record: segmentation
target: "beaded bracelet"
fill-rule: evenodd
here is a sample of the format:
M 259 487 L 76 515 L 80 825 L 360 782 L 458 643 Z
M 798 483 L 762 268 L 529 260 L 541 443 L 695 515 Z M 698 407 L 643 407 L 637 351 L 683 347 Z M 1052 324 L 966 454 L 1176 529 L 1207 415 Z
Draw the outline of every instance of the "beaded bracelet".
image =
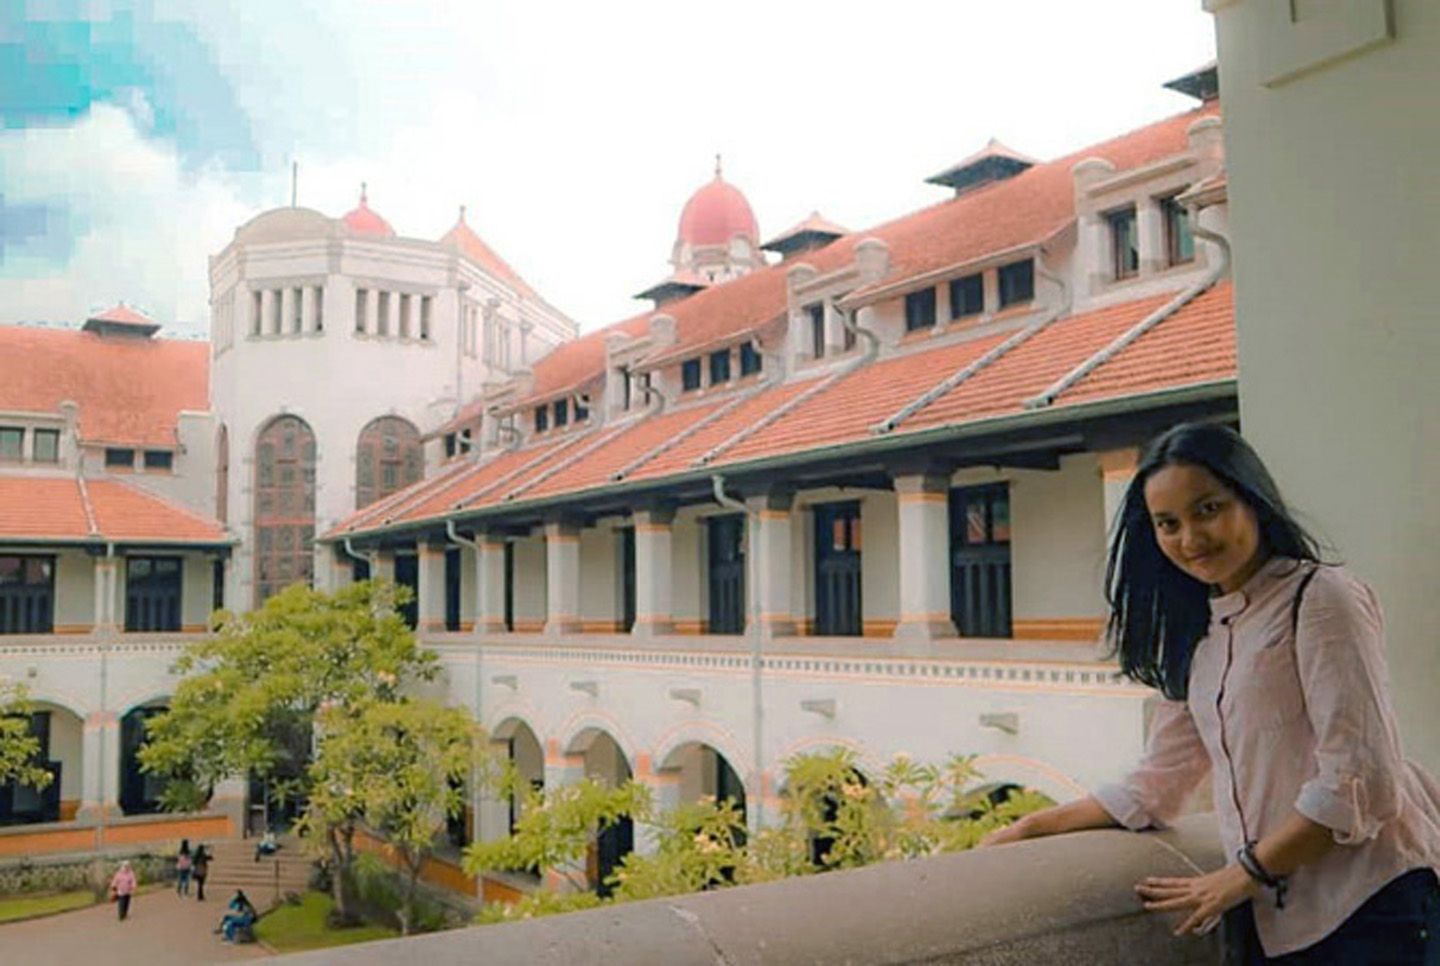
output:
M 1236 857 L 1239 864 L 1249 877 L 1263 886 L 1274 891 L 1276 900 L 1276 909 L 1285 908 L 1285 898 L 1288 888 L 1287 877 L 1274 875 L 1264 868 L 1255 853 L 1254 849 L 1257 842 L 1247 841 L 1237 852 Z

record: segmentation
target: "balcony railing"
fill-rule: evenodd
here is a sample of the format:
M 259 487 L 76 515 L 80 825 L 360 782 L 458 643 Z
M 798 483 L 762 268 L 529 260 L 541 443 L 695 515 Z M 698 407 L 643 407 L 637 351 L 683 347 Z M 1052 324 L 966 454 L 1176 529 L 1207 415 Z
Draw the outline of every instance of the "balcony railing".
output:
M 1212 816 L 1197 816 L 1160 833 L 1090 832 L 916 861 L 617 906 L 518 923 L 482 927 L 278 958 L 276 966 L 370 966 L 418 960 L 437 966 L 465 964 L 551 966 L 580 963 L 647 964 L 888 964 L 945 964 L 991 966 L 1019 963 L 1101 966 L 1142 963 L 1152 966 L 1212 966 L 1220 961 L 1217 936 L 1174 938 L 1170 932 L 1176 918 L 1143 912 L 1132 885 L 1146 875 L 1186 875 L 1217 867 L 1222 860 Z

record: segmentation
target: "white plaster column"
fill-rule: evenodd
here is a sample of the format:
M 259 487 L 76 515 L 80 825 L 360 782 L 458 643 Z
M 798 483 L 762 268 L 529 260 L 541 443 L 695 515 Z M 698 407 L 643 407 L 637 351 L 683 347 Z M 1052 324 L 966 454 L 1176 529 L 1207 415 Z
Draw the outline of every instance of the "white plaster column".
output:
M 1147 197 L 1139 202 L 1137 208 L 1137 225 L 1139 256 L 1139 270 L 1142 275 L 1153 274 L 1167 267 L 1168 261 L 1162 209 L 1159 199 Z
M 634 512 L 636 583 L 636 619 L 632 633 L 641 636 L 674 633 L 672 586 L 674 507 L 658 506 Z
M 98 821 L 103 818 L 112 819 L 120 814 L 118 804 L 120 739 L 118 718 L 112 711 L 97 711 L 87 715 L 82 724 L 81 785 L 81 803 L 75 818 L 82 821 Z
M 261 323 L 258 329 L 262 335 L 270 335 L 275 334 L 277 330 L 273 323 L 275 316 L 276 293 L 274 289 L 267 288 L 261 290 Z
M 395 555 L 393 551 L 385 550 L 376 551 L 370 558 L 371 564 L 371 579 L 387 581 L 393 583 L 396 577 Z
M 679 768 L 636 775 L 636 780 L 648 789 L 652 798 L 652 814 L 664 815 L 673 811 L 682 804 L 682 773 Z M 634 852 L 643 856 L 654 855 L 658 849 L 658 830 L 655 824 L 636 822 Z
M 94 587 L 92 632 L 98 634 L 113 634 L 117 629 L 114 601 L 116 596 L 115 588 L 116 582 L 115 576 L 119 568 L 120 558 L 97 556 L 94 560 Z
M 999 275 L 997 269 L 991 268 L 983 271 L 982 276 L 983 304 L 982 317 L 988 317 L 999 311 L 1000 300 L 999 295 Z
M 317 304 L 315 287 L 308 285 L 301 287 L 301 332 L 312 333 L 316 331 L 316 312 Z
M 320 589 L 333 594 L 353 583 L 352 559 L 340 544 L 319 544 L 320 562 L 316 569 L 317 581 Z
M 893 636 L 897 641 L 912 645 L 922 644 L 935 638 L 955 636 L 956 631 L 950 615 L 949 584 L 949 565 L 948 476 L 939 472 L 921 472 L 894 476 L 898 508 L 900 618 Z
M 1098 456 L 1103 492 L 1104 518 L 1108 545 L 1108 537 L 1113 530 L 1116 518 L 1123 506 L 1124 498 L 1135 472 L 1139 457 L 1139 449 L 1132 447 L 1099 452 Z
M 445 609 L 446 599 L 445 562 L 446 544 L 424 541 L 418 545 L 418 630 L 423 633 L 440 633 L 445 631 Z
M 232 776 L 217 783 L 206 811 L 223 813 L 231 823 L 231 837 L 240 837 L 245 825 L 248 790 L 248 780 L 243 776 Z
M 564 786 L 576 784 L 584 780 L 586 773 L 585 754 L 562 754 L 557 739 L 551 738 L 546 741 L 543 781 L 546 791 L 556 790 Z M 547 869 L 544 874 L 546 888 L 558 892 L 573 892 L 570 882 L 555 869 Z
M 543 631 L 550 635 L 576 634 L 581 631 L 580 610 L 580 552 L 578 524 L 566 517 L 545 523 L 547 579 L 547 619 Z
M 290 334 L 295 331 L 294 324 L 295 301 L 293 288 L 288 285 L 280 290 L 280 316 L 278 332 L 284 334 Z
M 478 633 L 494 634 L 506 632 L 504 607 L 505 581 L 504 564 L 505 542 L 500 536 L 487 534 L 479 536 L 476 556 L 477 604 L 475 628 Z
M 748 567 L 753 575 L 750 587 L 757 596 L 761 636 L 766 637 L 791 636 L 797 632 L 792 588 L 792 525 L 793 492 L 778 490 L 748 500 L 757 518 L 755 540 L 747 555 Z
M 1113 278 L 1113 260 L 1107 220 L 1098 213 L 1088 213 L 1080 216 L 1077 236 L 1080 240 L 1079 255 L 1081 274 L 1085 281 L 1087 292 L 1092 295 L 1102 290 Z
M 379 307 L 380 303 L 378 290 L 371 288 L 366 291 L 367 309 L 366 313 L 367 333 L 373 336 L 378 335 L 381 331 L 381 321 L 379 317 Z

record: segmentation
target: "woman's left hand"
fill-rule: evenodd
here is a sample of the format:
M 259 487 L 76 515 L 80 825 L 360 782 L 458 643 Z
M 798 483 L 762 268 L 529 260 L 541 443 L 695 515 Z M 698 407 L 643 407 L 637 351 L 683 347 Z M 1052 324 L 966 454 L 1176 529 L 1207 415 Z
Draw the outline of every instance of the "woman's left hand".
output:
M 1136 891 L 1144 901 L 1146 911 L 1190 911 L 1190 915 L 1175 929 L 1175 935 L 1204 934 L 1215 928 L 1224 912 L 1257 894 L 1260 887 L 1239 865 L 1228 865 L 1218 870 L 1201 876 L 1180 878 L 1148 877 L 1136 885 Z

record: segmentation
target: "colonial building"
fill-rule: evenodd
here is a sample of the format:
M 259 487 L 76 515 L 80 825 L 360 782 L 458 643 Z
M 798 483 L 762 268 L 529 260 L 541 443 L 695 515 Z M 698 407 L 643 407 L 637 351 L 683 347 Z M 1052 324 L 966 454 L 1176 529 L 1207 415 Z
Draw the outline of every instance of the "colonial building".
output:
M 667 278 L 641 294 L 653 308 L 580 337 L 461 222 L 439 243 L 397 238 L 366 203 L 339 221 L 296 208 L 260 214 L 212 262 L 211 403 L 198 402 L 195 485 L 157 494 L 173 512 L 196 512 L 212 543 L 184 552 L 212 562 L 216 598 L 246 608 L 295 579 L 330 587 L 382 575 L 414 587 L 416 631 L 443 659 L 447 698 L 471 707 L 534 783 L 553 784 L 584 774 L 647 781 L 663 803 L 708 793 L 736 798 L 756 824 L 775 809 L 784 758 L 805 748 L 850 745 L 872 771 L 899 751 L 937 762 L 953 752 L 973 753 L 990 783 L 1028 785 L 1061 799 L 1117 774 L 1142 746 L 1147 692 L 1120 681 L 1099 649 L 1106 526 L 1144 441 L 1179 419 L 1236 420 L 1237 401 L 1220 116 L 1212 67 L 1176 82 L 1202 101 L 1195 109 L 1048 162 L 993 142 L 929 179 L 950 194 L 927 209 L 852 232 L 815 214 L 764 242 L 749 202 L 719 172 L 684 205 Z M 53 625 L 0 627 L 41 636 L 0 642 L 0 668 L 27 678 L 46 707 L 84 722 L 129 713 L 132 697 L 96 696 L 97 652 L 128 666 L 172 639 L 113 634 L 75 604 L 84 638 L 58 638 Z M 0 510 L 0 553 L 29 569 L 53 557 L 12 532 L 25 489 Z M 502 835 L 514 807 L 477 801 L 473 831 Z M 624 829 L 602 841 L 597 876 L 633 845 Z M 51 758 L 90 775 L 89 756 L 52 745 Z M 98 551 L 89 542 L 95 575 L 132 550 Z M 14 399 L 0 408 L 39 413 L 61 404 Z M 150 691 L 132 696 L 161 703 L 168 683 L 157 667 Z M 131 491 L 150 478 L 142 466 L 117 483 Z M 72 607 L 52 579 L 48 608 Z M 35 486 L 27 469 L 2 485 Z M 114 784 L 95 778 L 96 804 Z

